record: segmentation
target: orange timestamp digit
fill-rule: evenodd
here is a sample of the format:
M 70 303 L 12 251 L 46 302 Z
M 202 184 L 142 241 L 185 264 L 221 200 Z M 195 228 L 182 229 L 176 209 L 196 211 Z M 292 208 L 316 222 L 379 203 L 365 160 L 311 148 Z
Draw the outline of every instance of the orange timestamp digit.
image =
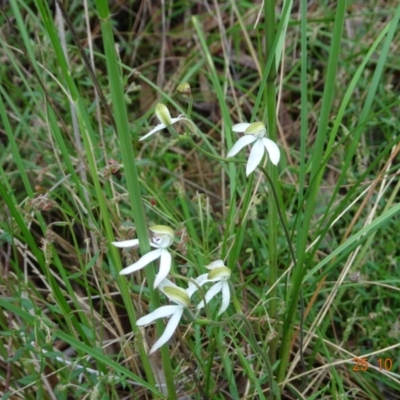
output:
M 393 367 L 393 363 L 390 357 L 385 359 L 378 359 L 379 369 L 381 370 L 383 369 L 387 371 L 391 371 L 392 367 Z
M 369 366 L 367 359 L 368 358 L 359 358 L 357 357 L 352 360 L 356 363 L 353 368 L 353 371 L 358 372 L 362 371 L 363 372 L 367 371 Z M 385 359 L 378 359 L 379 369 L 381 370 L 383 369 L 390 372 L 393 366 L 393 362 L 391 358 L 387 358 Z
M 367 358 L 359 358 L 357 357 L 352 360 L 356 363 L 353 368 L 353 371 L 359 372 L 360 371 L 364 371 L 364 372 L 368 370 L 368 363 Z

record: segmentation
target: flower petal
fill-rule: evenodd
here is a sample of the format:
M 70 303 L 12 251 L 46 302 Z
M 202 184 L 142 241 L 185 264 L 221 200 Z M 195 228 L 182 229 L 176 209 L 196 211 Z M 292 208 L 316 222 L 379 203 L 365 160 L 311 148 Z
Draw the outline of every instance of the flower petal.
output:
M 210 270 L 221 267 L 224 267 L 225 265 L 223 260 L 217 260 L 213 262 L 206 266 L 204 267 Z
M 143 256 L 135 263 L 127 267 L 120 271 L 120 275 L 126 275 L 141 269 L 147 265 L 151 262 L 160 257 L 162 250 L 163 249 L 158 249 L 151 251 Z
M 160 247 L 163 248 L 168 248 L 173 242 L 175 237 L 167 235 L 162 235 L 161 237 L 155 238 L 153 239 L 158 241 Z
M 177 285 L 168 279 L 166 278 L 159 283 L 158 288 L 160 290 L 165 294 L 164 290 L 163 292 L 164 287 L 168 286 L 173 287 L 177 287 Z
M 207 275 L 208 277 L 208 273 L 204 273 L 206 274 L 203 274 L 194 279 L 192 277 L 192 280 L 188 282 L 188 287 L 186 290 L 186 291 L 189 296 L 190 297 L 203 285 L 208 282 Z
M 208 278 L 208 273 L 203 273 L 205 274 L 202 274 L 193 280 L 197 283 L 197 285 L 201 287 L 202 286 L 206 283 L 208 282 L 207 276 Z M 192 282 L 189 282 L 189 286 L 190 284 Z M 194 283 L 191 284 L 195 285 Z
M 157 132 L 167 127 L 166 126 L 166 125 L 162 123 L 156 126 L 148 133 L 139 139 L 139 141 L 145 140 L 147 138 Z
M 207 292 L 205 296 L 205 300 L 207 304 L 210 302 L 213 297 L 221 291 L 222 287 L 222 281 L 218 282 L 210 288 Z M 204 306 L 204 301 L 201 301 L 197 307 L 197 309 L 203 308 Z
M 177 118 L 171 118 L 171 125 L 181 120 L 182 120 L 186 119 L 182 116 L 178 116 Z
M 263 138 L 261 139 L 268 153 L 269 157 L 271 161 L 274 165 L 277 165 L 280 159 L 280 152 L 279 148 L 277 144 L 271 140 L 267 138 Z
M 138 319 L 136 323 L 137 326 L 142 326 L 147 325 L 152 323 L 156 320 L 162 318 L 171 316 L 181 308 L 181 306 L 173 305 L 167 305 L 158 308 L 152 312 Z
M 254 144 L 251 150 L 247 164 L 246 169 L 246 176 L 247 176 L 253 172 L 261 161 L 263 157 L 265 150 L 262 140 L 257 140 Z
M 222 314 L 228 307 L 230 302 L 230 292 L 229 285 L 227 282 L 223 282 L 222 285 L 222 305 L 218 314 L 218 316 Z
M 159 268 L 159 272 L 156 277 L 154 283 L 154 288 L 156 288 L 160 283 L 160 282 L 164 280 L 169 273 L 171 268 L 171 262 L 172 258 L 170 253 L 165 249 L 161 249 L 160 263 Z
M 249 134 L 242 137 L 237 141 L 228 153 L 227 156 L 228 158 L 233 156 L 235 155 L 243 148 L 247 145 L 252 143 L 257 140 L 257 137 L 254 136 Z
M 233 124 L 232 130 L 235 132 L 243 132 L 252 124 L 248 123 L 239 123 L 234 125 Z
M 175 306 L 180 308 L 176 310 L 176 311 L 171 317 L 162 335 L 155 343 L 151 349 L 149 353 L 150 355 L 162 346 L 171 338 L 177 327 L 182 316 L 184 309 L 183 307 L 177 306 Z
M 111 244 L 119 248 L 127 248 L 134 247 L 140 244 L 138 239 L 132 239 L 134 240 L 129 240 L 116 242 L 112 242 Z

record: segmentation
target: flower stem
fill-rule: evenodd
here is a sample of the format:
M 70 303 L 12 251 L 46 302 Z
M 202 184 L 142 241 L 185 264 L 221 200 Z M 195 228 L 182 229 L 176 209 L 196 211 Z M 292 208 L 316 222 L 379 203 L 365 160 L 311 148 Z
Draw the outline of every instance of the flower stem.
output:
M 275 0 L 264 0 L 264 7 L 265 32 L 266 54 L 267 58 L 271 63 L 271 68 L 269 69 L 266 81 L 265 94 L 268 134 L 269 138 L 275 142 L 277 138 L 276 127 L 276 91 L 275 84 L 276 76 L 275 53 L 273 46 L 276 34 L 275 7 Z M 269 195 L 268 200 L 268 223 L 269 231 L 268 235 L 269 253 L 269 281 L 272 285 L 277 279 L 277 240 L 278 232 L 275 228 L 277 219 L 277 210 L 275 202 L 273 198 Z M 277 314 L 277 288 L 275 285 L 271 292 L 271 300 L 269 304 L 269 315 L 271 319 L 275 319 Z M 276 359 L 278 336 L 270 342 L 270 350 L 269 354 L 271 363 L 274 364 Z M 276 168 L 269 162 L 269 171 L 272 178 L 271 187 L 273 183 L 277 188 L 278 180 L 278 173 Z
M 252 197 L 252 190 L 254 178 L 254 174 L 251 174 L 247 182 L 244 196 L 243 197 L 243 204 L 241 208 L 241 213 L 240 218 L 239 225 L 236 232 L 235 239 L 234 243 L 231 250 L 229 253 L 227 266 L 233 271 L 235 262 L 235 261 L 239 259 L 239 254 L 242 247 L 243 242 L 245 233 L 245 224 Z

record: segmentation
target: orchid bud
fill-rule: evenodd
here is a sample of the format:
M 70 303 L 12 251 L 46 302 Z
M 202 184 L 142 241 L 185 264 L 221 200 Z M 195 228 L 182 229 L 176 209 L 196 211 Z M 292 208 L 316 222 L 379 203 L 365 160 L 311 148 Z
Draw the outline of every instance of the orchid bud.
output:
M 177 92 L 181 94 L 184 98 L 188 99 L 192 97 L 191 88 L 189 84 L 190 83 L 185 82 L 181 84 L 177 87 Z

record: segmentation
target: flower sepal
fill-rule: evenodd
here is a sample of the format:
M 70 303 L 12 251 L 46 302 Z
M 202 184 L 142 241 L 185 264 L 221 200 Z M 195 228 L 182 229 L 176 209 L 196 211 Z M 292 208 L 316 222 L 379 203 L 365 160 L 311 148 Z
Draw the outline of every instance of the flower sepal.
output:
M 155 109 L 155 113 L 160 122 L 166 126 L 167 127 L 173 124 L 172 120 L 171 115 L 168 109 L 164 104 L 160 103 L 156 105 Z
M 248 134 L 253 135 L 258 137 L 262 137 L 264 136 L 266 132 L 266 128 L 264 124 L 261 122 L 255 122 L 251 124 L 245 129 L 244 134 Z
M 227 267 L 223 266 L 225 267 L 219 267 L 214 269 L 210 271 L 207 277 L 208 280 L 211 281 L 222 280 L 226 280 L 230 278 L 231 274 L 231 270 Z
M 162 290 L 170 299 L 176 303 L 180 304 L 185 307 L 188 307 L 190 303 L 190 298 L 187 292 L 183 289 L 179 287 L 165 286 Z

